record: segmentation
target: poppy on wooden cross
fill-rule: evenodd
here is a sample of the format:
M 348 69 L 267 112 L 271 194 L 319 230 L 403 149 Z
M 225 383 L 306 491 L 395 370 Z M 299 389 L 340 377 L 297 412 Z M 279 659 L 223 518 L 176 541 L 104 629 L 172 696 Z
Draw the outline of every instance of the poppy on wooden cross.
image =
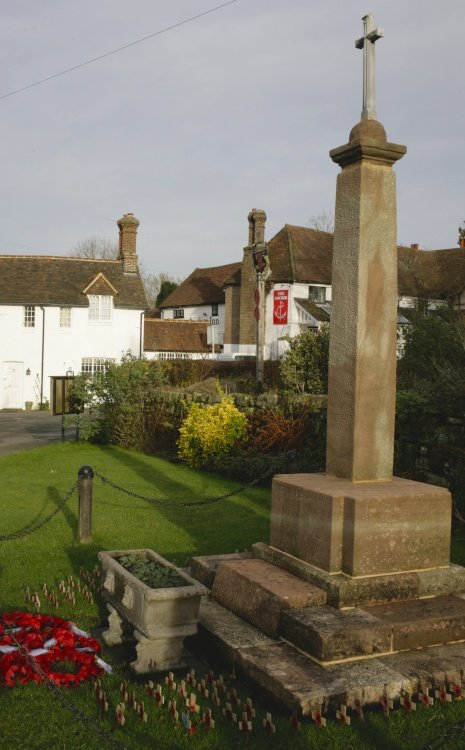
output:
M 233 714 L 232 708 L 230 703 L 226 703 L 226 705 L 224 709 L 223 710 L 223 714 L 227 720 L 234 722 L 237 722 L 237 716 L 234 712 Z
M 401 696 L 400 701 L 400 703 L 404 708 L 407 712 L 414 711 L 416 711 L 416 703 L 410 700 L 410 695 L 406 692 Z
M 351 722 L 350 718 L 347 714 L 347 706 L 343 704 L 342 704 L 340 708 L 340 710 L 336 711 L 336 717 L 342 725 L 343 724 L 349 726 Z
M 272 722 L 272 718 L 271 714 L 267 712 L 266 717 L 262 720 L 263 726 L 263 727 L 267 733 L 271 734 L 275 733 L 276 729 L 275 725 Z
M 418 695 L 418 699 L 421 704 L 426 707 L 432 706 L 434 704 L 434 700 L 429 694 L 429 688 L 425 688 L 423 691 L 419 691 Z
M 203 721 L 206 726 L 212 730 L 215 726 L 215 722 L 212 717 L 212 713 L 210 708 L 208 708 L 203 714 Z
M 319 710 L 314 710 L 311 715 L 312 720 L 316 723 L 317 727 L 320 728 L 326 727 L 326 720 L 322 715 L 321 711 Z
M 447 692 L 445 687 L 444 685 L 443 689 L 435 691 L 435 697 L 443 703 L 450 702 L 452 701 L 452 697 L 451 693 Z
M 252 723 L 248 718 L 246 713 L 243 713 L 240 721 L 238 725 L 240 731 L 247 735 L 248 733 L 252 731 Z

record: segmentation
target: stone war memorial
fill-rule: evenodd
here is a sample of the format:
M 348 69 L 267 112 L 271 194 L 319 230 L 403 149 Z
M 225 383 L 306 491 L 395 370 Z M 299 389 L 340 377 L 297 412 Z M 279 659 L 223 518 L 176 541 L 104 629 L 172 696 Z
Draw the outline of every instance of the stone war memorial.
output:
M 384 702 L 423 689 L 442 689 L 459 682 L 465 669 L 465 568 L 450 563 L 451 497 L 446 489 L 393 476 L 396 361 L 397 258 L 396 181 L 393 167 L 406 153 L 406 147 L 389 141 L 383 126 L 377 119 L 375 97 L 375 44 L 384 34 L 369 14 L 363 18 L 364 34 L 356 43 L 363 56 L 363 107 L 360 121 L 352 129 L 347 143 L 330 151 L 330 158 L 341 168 L 337 179 L 333 266 L 333 300 L 331 313 L 326 474 L 277 475 L 273 478 L 270 543 L 257 542 L 249 553 L 192 559 L 192 575 L 208 587 L 212 595 L 201 604 L 200 629 L 208 644 L 285 705 L 304 714 L 347 706 Z

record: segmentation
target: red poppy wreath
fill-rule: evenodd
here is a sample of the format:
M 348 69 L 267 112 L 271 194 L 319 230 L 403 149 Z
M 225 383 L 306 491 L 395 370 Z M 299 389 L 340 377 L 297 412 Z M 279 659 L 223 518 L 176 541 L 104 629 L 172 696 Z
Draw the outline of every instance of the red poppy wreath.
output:
M 10 687 L 31 681 L 39 682 L 44 679 L 48 679 L 59 686 L 68 687 L 102 675 L 104 671 L 112 670 L 99 656 L 101 648 L 99 643 L 91 636 L 78 628 L 72 622 L 47 615 L 17 612 L 0 615 L 0 683 Z

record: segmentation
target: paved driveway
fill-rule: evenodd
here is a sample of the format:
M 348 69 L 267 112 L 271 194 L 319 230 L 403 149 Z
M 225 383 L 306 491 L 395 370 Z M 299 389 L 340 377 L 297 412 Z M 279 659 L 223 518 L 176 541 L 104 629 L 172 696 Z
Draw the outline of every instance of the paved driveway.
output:
M 61 416 L 54 416 L 47 412 L 34 411 L 4 412 L 0 411 L 0 455 L 42 446 L 61 440 L 61 430 L 62 420 Z M 73 430 L 68 427 L 66 431 L 66 436 L 68 440 Z

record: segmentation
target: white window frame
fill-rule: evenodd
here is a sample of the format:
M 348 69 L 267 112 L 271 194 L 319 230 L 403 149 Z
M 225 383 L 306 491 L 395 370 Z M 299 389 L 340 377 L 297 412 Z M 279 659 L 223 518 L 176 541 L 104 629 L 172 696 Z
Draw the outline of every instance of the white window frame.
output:
M 81 361 L 81 374 L 90 376 L 92 378 L 97 374 L 106 372 L 108 364 L 113 364 L 116 360 L 111 358 L 105 357 L 83 357 Z
M 60 328 L 71 328 L 71 318 L 72 312 L 71 314 L 72 307 L 63 306 L 59 308 L 59 324 Z
M 23 308 L 23 326 L 26 328 L 35 328 L 35 305 L 25 305 Z
M 113 302 L 113 297 L 110 295 L 88 295 L 89 305 L 89 321 L 96 322 L 109 322 L 112 320 Z
M 182 308 L 175 308 L 177 309 L 173 309 L 173 319 L 184 319 L 184 309 Z

